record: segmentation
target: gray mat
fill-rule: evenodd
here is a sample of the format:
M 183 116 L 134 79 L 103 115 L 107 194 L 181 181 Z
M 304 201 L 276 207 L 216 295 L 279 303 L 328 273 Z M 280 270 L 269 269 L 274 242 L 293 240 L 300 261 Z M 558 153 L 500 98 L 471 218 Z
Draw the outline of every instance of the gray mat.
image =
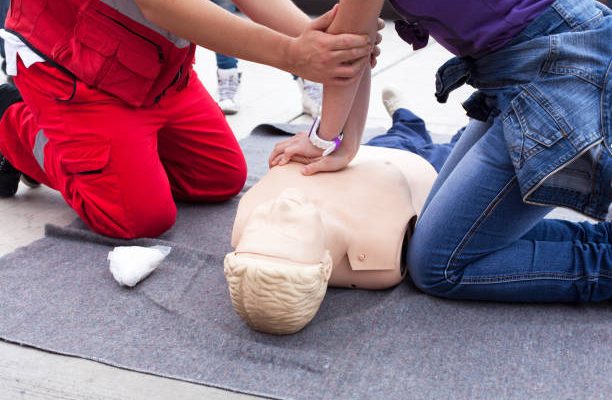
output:
M 233 311 L 222 272 L 222 257 L 229 248 L 229 237 L 237 200 L 209 206 L 181 205 L 176 227 L 160 238 L 131 241 L 131 245 L 169 244 L 174 250 L 159 269 L 134 289 L 120 288 L 109 274 L 106 256 L 113 246 L 124 243 L 90 233 L 78 222 L 68 227 L 47 226 L 46 237 L 0 259 L 0 337 L 9 341 L 144 372 L 272 398 L 317 399 L 398 399 L 451 398 L 455 399 L 526 398 L 607 398 L 612 391 L 612 309 L 607 305 L 517 305 L 447 301 L 420 294 L 408 281 L 391 290 L 371 292 L 356 290 L 330 289 L 315 320 L 304 330 L 292 336 L 278 337 L 257 333 L 247 328 Z M 252 182 L 265 171 L 265 160 L 278 135 L 255 134 L 241 142 L 248 157 Z

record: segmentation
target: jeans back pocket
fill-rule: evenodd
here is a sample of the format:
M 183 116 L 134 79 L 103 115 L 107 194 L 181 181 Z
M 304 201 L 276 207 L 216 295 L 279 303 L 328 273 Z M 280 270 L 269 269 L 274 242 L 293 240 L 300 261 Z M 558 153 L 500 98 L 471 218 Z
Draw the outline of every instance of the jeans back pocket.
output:
M 551 147 L 565 136 L 564 128 L 560 124 L 552 111 L 538 100 L 528 90 L 524 90 L 513 99 L 509 108 L 502 117 L 504 134 L 513 164 L 517 168 L 521 168 L 525 162 L 544 150 Z

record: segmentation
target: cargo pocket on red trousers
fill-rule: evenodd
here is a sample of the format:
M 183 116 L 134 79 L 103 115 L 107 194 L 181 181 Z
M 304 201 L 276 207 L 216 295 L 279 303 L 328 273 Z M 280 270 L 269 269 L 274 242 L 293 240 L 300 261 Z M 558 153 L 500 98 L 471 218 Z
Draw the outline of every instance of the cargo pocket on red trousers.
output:
M 100 174 L 108 164 L 110 160 L 110 144 L 102 142 L 95 145 L 89 145 L 86 149 L 82 146 L 76 146 L 70 145 L 61 147 L 60 156 L 61 156 L 60 163 L 65 173 L 73 175 L 89 175 Z
M 125 230 L 126 218 L 126 212 L 121 193 L 119 177 L 109 166 L 111 159 L 111 144 L 100 140 L 100 143 L 88 143 L 84 147 L 82 142 L 78 147 L 72 144 L 58 148 L 58 154 L 60 167 L 64 176 L 61 190 L 66 200 L 73 209 L 84 219 L 86 223 L 96 231 L 107 235 L 116 236 Z

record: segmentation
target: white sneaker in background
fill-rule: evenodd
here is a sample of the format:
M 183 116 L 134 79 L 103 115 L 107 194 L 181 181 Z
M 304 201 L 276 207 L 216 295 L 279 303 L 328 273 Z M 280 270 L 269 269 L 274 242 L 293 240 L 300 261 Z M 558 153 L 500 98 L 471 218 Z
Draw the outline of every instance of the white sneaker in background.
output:
M 390 117 L 392 117 L 396 110 L 400 108 L 407 108 L 407 100 L 403 97 L 399 91 L 394 88 L 390 87 L 385 87 L 382 92 L 382 101 Z
M 217 69 L 218 85 L 218 104 L 222 110 L 226 115 L 236 114 L 239 110 L 239 105 L 237 101 L 237 94 L 241 80 L 241 74 L 236 67 L 229 69 Z
M 296 80 L 302 96 L 303 113 L 308 114 L 314 118 L 316 118 L 320 114 L 322 101 L 322 93 L 323 89 L 322 84 L 306 80 L 298 77 Z

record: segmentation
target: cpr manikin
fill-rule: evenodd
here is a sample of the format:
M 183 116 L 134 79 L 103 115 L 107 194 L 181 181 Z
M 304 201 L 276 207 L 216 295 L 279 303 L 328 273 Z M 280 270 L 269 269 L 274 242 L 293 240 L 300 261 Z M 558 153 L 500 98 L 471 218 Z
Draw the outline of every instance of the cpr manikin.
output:
M 436 176 L 434 168 L 421 157 L 405 151 L 378 147 L 362 146 L 354 160 L 343 171 L 305 176 L 300 172 L 304 165 L 295 163 L 273 168 L 242 197 L 238 208 L 232 235 L 232 247 L 236 250 L 226 255 L 224 268 L 234 309 L 253 329 L 273 334 L 289 334 L 299 331 L 314 317 L 324 297 L 327 286 L 368 289 L 384 289 L 396 285 L 403 279 L 406 270 L 402 255 L 416 218 L 420 212 Z

